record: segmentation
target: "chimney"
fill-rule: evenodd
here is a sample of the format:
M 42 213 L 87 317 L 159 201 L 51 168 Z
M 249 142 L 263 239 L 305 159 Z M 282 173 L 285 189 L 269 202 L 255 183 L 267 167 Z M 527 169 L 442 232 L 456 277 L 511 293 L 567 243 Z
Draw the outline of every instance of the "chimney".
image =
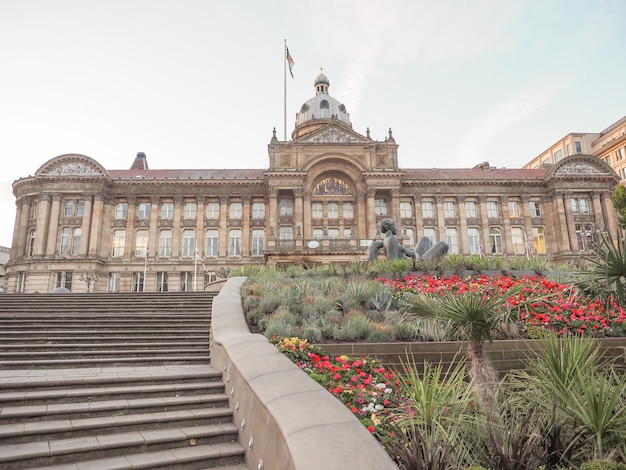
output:
M 138 152 L 134 161 L 130 169 L 133 170 L 145 170 L 149 169 L 148 167 L 146 154 L 143 152 Z

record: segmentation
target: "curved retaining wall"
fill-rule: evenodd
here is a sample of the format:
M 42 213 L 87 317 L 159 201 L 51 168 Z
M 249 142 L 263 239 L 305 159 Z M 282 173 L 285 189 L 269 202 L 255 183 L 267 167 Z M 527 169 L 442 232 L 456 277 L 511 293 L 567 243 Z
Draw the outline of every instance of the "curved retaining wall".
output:
M 229 279 L 213 302 L 212 315 L 211 365 L 222 372 L 231 407 L 234 411 L 234 421 L 239 427 L 239 438 L 246 451 L 246 461 L 249 469 L 314 470 L 346 470 L 355 469 L 398 470 L 396 466 L 378 442 L 346 407 L 278 351 L 263 335 L 249 333 L 241 303 L 240 289 L 246 278 L 238 277 Z

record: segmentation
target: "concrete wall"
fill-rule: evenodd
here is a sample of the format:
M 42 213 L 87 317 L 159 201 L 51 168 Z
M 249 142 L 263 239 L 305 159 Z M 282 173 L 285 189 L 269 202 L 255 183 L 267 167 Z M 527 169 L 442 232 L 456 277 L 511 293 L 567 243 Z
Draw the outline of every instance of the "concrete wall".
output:
M 261 335 L 249 333 L 241 303 L 240 290 L 245 278 L 239 277 L 229 279 L 213 302 L 211 353 L 211 364 L 223 373 L 223 378 L 234 414 L 234 421 L 239 427 L 241 444 L 247 449 L 246 462 L 250 469 L 311 470 L 346 470 L 355 469 L 397 470 L 397 467 L 377 441 L 347 408 L 282 354 Z

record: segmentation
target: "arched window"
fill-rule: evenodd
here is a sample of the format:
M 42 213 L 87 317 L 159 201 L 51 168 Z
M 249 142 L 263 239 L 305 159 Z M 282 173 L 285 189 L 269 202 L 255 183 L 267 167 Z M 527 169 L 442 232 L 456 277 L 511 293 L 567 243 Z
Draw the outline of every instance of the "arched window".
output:
M 322 180 L 318 183 L 313 190 L 313 195 L 353 195 L 349 187 L 346 182 L 338 178 L 334 177 L 330 177 Z

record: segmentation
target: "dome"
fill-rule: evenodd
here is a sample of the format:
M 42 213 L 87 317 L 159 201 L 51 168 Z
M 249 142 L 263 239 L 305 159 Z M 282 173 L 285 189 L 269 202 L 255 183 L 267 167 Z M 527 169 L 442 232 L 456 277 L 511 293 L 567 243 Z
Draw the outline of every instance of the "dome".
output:
M 309 121 L 320 119 L 329 119 L 333 117 L 351 126 L 349 116 L 344 105 L 328 94 L 328 90 L 330 83 L 326 75 L 320 73 L 316 78 L 314 84 L 316 95 L 304 103 L 297 114 L 296 119 L 296 127 Z

